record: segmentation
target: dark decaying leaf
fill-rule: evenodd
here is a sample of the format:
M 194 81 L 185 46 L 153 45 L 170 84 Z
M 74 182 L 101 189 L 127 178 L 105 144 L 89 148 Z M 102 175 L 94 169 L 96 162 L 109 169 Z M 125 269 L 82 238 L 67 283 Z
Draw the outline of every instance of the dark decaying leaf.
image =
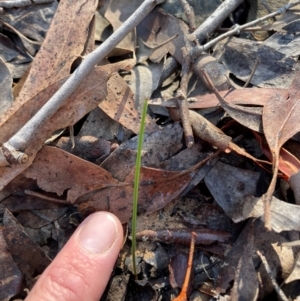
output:
M 251 206 L 249 200 L 246 206 L 249 206 L 248 213 L 244 205 L 248 196 L 252 196 L 256 194 L 256 188 L 259 177 L 259 173 L 247 170 L 245 170 L 219 162 L 217 162 L 207 175 L 204 180 L 207 186 L 217 203 L 234 222 L 238 222 L 246 219 L 251 211 Z
M 299 186 L 300 178 L 300 168 L 296 173 L 292 174 L 290 178 L 289 177 L 289 182 L 290 186 L 294 193 L 295 201 L 296 204 L 299 205 L 300 205 L 300 184 Z
M 238 287 L 234 288 L 236 301 L 239 295 L 238 289 L 245 295 L 247 291 L 252 298 L 256 295 L 257 285 L 257 280 L 259 285 L 259 292 L 258 299 L 263 299 L 263 297 L 273 291 L 273 286 L 260 261 L 254 250 L 258 250 L 267 255 L 272 266 L 271 267 L 274 278 L 290 274 L 294 261 L 294 251 L 287 247 L 278 246 L 277 242 L 284 242 L 288 241 L 284 234 L 279 234 L 272 231 L 268 231 L 261 220 L 257 219 L 254 220 L 250 219 L 245 226 L 231 249 L 226 256 L 224 265 L 221 268 L 217 279 L 216 290 L 220 293 L 225 293 L 232 280 L 238 280 Z M 250 269 L 243 268 L 243 260 L 245 261 L 244 266 Z M 238 266 L 242 269 L 238 271 Z M 253 241 L 250 240 L 252 236 Z
M 91 162 L 95 162 L 99 158 L 108 156 L 111 150 L 111 142 L 104 140 L 91 136 L 85 136 L 79 137 L 75 136 L 74 139 L 75 143 L 75 147 L 72 147 L 72 143 L 70 137 L 62 137 L 57 141 L 56 146 L 57 147 L 75 155 L 83 159 Z
M 182 147 L 181 139 L 183 131 L 179 123 L 175 123 L 167 126 L 160 130 L 150 133 L 145 133 L 143 145 L 143 151 L 142 162 L 145 166 L 158 167 L 164 161 L 168 159 L 178 152 Z M 110 172 L 114 178 L 124 182 L 125 177 L 131 172 L 135 165 L 137 144 L 138 137 L 133 137 L 133 138 L 121 144 L 101 165 L 102 167 Z
M 8 249 L 12 255 L 17 261 L 18 266 L 26 277 L 27 284 L 35 277 L 43 272 L 47 266 L 51 263 L 51 259 L 47 257 L 43 250 L 30 239 L 23 229 L 22 225 L 20 224 L 8 210 L 5 210 L 3 218 L 3 225 L 4 223 L 3 233 Z
M 3 232 L 4 227 L 0 227 L 0 260 L 1 264 L 0 265 L 0 300 L 5 301 L 9 301 L 11 297 L 15 296 L 17 294 L 21 291 L 23 283 L 23 277 L 21 272 L 17 265 L 13 259 L 11 254 L 8 250 L 8 248 Z
M 263 43 L 262 43 L 248 39 L 244 39 L 233 37 L 228 40 L 225 40 L 217 46 L 221 55 L 220 60 L 227 68 L 231 72 L 238 78 L 246 82 L 252 70 L 255 60 L 259 58 L 259 63 L 251 82 L 254 85 L 260 87 L 271 87 L 286 88 L 291 84 L 294 72 L 293 67 L 296 63 L 295 58 L 286 57 L 286 55 Z
M 2 115 L 11 105 L 13 101 L 12 88 L 12 78 L 10 72 L 2 58 L 0 58 L 0 88 L 1 92 L 0 101 L 0 115 Z
M 245 247 L 241 255 L 240 253 L 240 258 L 237 265 L 233 287 L 231 293 L 231 301 L 244 300 L 254 301 L 257 300 L 258 292 L 258 287 L 259 285 L 256 273 L 252 256 L 253 256 L 253 245 L 254 239 L 252 231 L 249 231 L 248 236 L 247 243 L 247 247 Z

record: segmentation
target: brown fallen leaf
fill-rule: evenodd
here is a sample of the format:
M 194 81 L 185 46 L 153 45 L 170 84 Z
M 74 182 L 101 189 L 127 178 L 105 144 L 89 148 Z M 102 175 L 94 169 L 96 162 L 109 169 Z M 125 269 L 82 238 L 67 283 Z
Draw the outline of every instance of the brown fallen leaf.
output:
M 124 62 L 103 66 L 95 67 L 86 79 L 68 99 L 64 105 L 49 119 L 43 123 L 39 130 L 39 134 L 33 137 L 32 143 L 25 151 L 29 157 L 28 163 L 14 165 L 14 168 L 3 166 L 0 167 L 0 172 L 2 176 L 0 180 L 0 187 L 3 188 L 12 179 L 19 174 L 29 166 L 30 166 L 37 152 L 54 131 L 72 125 L 98 105 L 106 96 L 106 82 L 112 74 L 124 66 Z M 5 116 L 0 116 L 0 143 L 3 143 L 18 131 L 35 113 L 38 109 L 36 105 L 37 98 L 42 106 L 56 92 L 66 79 L 65 78 L 49 86 L 28 101 L 20 108 L 13 106 L 6 112 Z
M 123 1 L 121 2 L 117 0 L 111 0 L 104 16 L 110 23 L 113 28 L 113 31 L 116 31 L 132 14 L 140 5 L 142 1 Z M 112 51 L 108 56 L 118 56 L 123 55 L 134 52 L 136 45 L 136 30 L 131 31 Z
M 0 263 L 1 261 L 0 270 L 0 300 L 8 300 L 20 292 L 22 288 L 23 284 L 23 277 L 21 272 L 8 249 L 8 247 L 4 237 L 3 231 L 4 227 L 0 227 Z
M 78 197 L 89 192 L 97 189 L 101 189 L 107 186 L 115 186 L 119 183 L 112 178 L 111 174 L 102 168 L 96 165 L 81 159 L 60 149 L 54 147 L 44 146 L 39 152 L 35 159 L 34 163 L 25 171 L 24 175 L 28 178 L 36 179 L 39 187 L 45 191 L 55 193 L 59 196 L 63 195 L 67 190 L 67 196 L 66 200 L 71 203 L 74 203 Z
M 278 167 L 281 172 L 283 173 L 283 177 L 287 180 L 294 174 L 296 174 L 300 169 L 300 162 L 297 157 L 294 156 L 294 155 L 284 148 L 281 148 L 279 156 L 279 163 Z M 272 159 L 272 155 L 267 145 L 267 144 L 258 133 L 253 132 L 255 138 L 259 141 L 264 154 L 265 154 L 271 162 Z
M 27 285 L 31 285 L 32 279 L 43 272 L 47 266 L 51 263 L 51 259 L 47 256 L 42 249 L 31 240 L 25 232 L 22 226 L 14 216 L 7 210 L 5 210 L 3 218 L 3 222 L 4 226 L 3 230 L 3 234 L 9 250 L 13 257 L 18 258 L 18 265 L 22 271 L 26 276 Z
M 135 106 L 134 96 L 131 90 L 123 78 L 119 74 L 115 74 L 108 80 L 107 87 L 107 96 L 98 106 L 110 117 L 121 124 L 128 129 L 132 130 L 136 135 L 139 131 L 140 127 L 140 114 L 137 110 Z M 154 121 L 147 115 L 146 122 L 146 132 L 152 132 L 158 129 L 158 127 Z
M 31 66 L 29 74 L 17 99 L 18 103 L 22 104 L 44 89 L 51 84 L 64 77 L 70 74 L 72 63 L 80 56 L 83 51 L 88 34 L 87 29 L 97 7 L 97 0 L 88 1 L 82 0 L 78 1 L 70 0 L 64 0 L 60 2 L 44 41 Z
M 139 213 L 151 213 L 161 209 L 179 195 L 189 183 L 195 172 L 193 169 L 188 170 L 181 172 L 168 171 L 152 168 L 142 167 L 141 172 L 138 209 Z M 130 174 L 126 177 L 124 181 L 114 186 L 108 186 L 98 191 L 94 191 L 80 197 L 76 200 L 76 204 L 78 204 L 78 210 L 82 212 L 82 214 L 87 215 L 96 211 L 103 210 L 109 211 L 115 214 L 120 219 L 122 223 L 127 223 L 132 216 L 133 185 L 134 177 L 134 168 Z
M 233 151 L 240 155 L 244 156 L 250 159 L 257 164 L 261 165 L 262 163 L 269 164 L 269 162 L 257 159 L 248 153 L 243 149 L 233 142 L 231 137 L 226 135 L 222 130 L 217 127 L 201 115 L 189 109 L 189 117 L 193 130 L 194 134 L 200 138 L 216 147 L 221 151 L 229 152 Z M 170 115 L 173 120 L 176 121 L 180 120 L 180 114 L 178 109 L 169 108 Z
M 274 192 L 278 174 L 279 156 L 282 145 L 295 134 L 300 131 L 300 123 L 298 122 L 300 111 L 300 103 L 299 96 L 300 83 L 299 76 L 296 76 L 291 87 L 290 87 L 289 91 L 285 96 L 279 95 L 275 95 L 269 99 L 264 107 L 262 116 L 264 133 L 272 154 L 273 172 L 273 177 L 267 192 L 264 197 L 265 201 L 265 224 L 268 229 L 271 229 L 270 203 Z
M 90 163 L 59 149 L 51 147 L 44 146 L 37 156 L 32 166 L 25 171 L 23 175 L 28 178 L 36 179 L 40 188 L 47 192 L 51 192 L 60 195 L 66 193 L 66 201 L 77 204 L 79 210 L 86 215 L 95 211 L 103 210 L 107 210 L 116 214 L 124 224 L 131 218 L 134 173 L 134 169 L 126 177 L 123 183 L 113 179 L 109 172 L 94 164 Z M 143 167 L 141 171 L 141 177 L 139 207 L 139 211 L 151 213 L 162 208 L 180 194 L 189 183 L 197 169 L 209 159 L 206 159 L 194 166 L 188 170 L 175 172 Z

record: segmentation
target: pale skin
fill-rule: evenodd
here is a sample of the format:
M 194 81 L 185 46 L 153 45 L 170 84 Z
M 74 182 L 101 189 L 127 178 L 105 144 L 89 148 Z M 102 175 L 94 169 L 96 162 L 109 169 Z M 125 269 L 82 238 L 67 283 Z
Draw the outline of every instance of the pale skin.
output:
M 91 215 L 78 227 L 68 242 L 41 276 L 25 300 L 28 301 L 98 301 L 102 295 L 106 287 L 123 242 L 123 231 L 122 226 L 118 218 L 111 214 L 106 212 L 99 212 Z

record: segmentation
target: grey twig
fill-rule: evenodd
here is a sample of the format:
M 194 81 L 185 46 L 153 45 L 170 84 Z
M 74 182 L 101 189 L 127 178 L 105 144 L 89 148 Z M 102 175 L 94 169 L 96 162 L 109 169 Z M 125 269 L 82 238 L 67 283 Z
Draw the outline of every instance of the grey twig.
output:
M 262 261 L 263 264 L 268 276 L 272 283 L 273 287 L 275 290 L 280 300 L 285 301 L 289 301 L 289 300 L 285 295 L 283 291 L 282 291 L 273 275 L 269 265 L 264 255 L 259 251 L 256 252 Z
M 182 76 L 181 80 L 180 87 L 177 93 L 177 97 L 179 102 L 180 114 L 183 127 L 186 145 L 188 147 L 192 147 L 194 144 L 194 138 L 192 128 L 189 117 L 189 112 L 187 100 L 187 96 L 188 82 L 191 63 L 188 53 L 187 49 L 185 47 L 181 49 L 181 50 L 183 58 L 182 69 Z
M 189 28 L 190 32 L 193 32 L 196 28 L 196 24 L 194 12 L 193 7 L 191 7 L 189 3 L 185 0 L 180 0 L 181 6 L 182 6 L 186 16 L 188 20 Z
M 223 39 L 238 33 L 245 28 L 253 26 L 263 21 L 271 18 L 277 15 L 283 14 L 285 12 L 289 9 L 296 5 L 300 4 L 300 1 L 295 1 L 297 2 L 290 3 L 278 9 L 277 11 L 260 18 L 242 25 L 236 25 L 230 30 L 214 39 L 202 46 L 198 46 L 193 48 L 190 53 L 193 59 L 197 58 L 200 54 L 206 51 Z M 195 35 L 199 28 L 194 32 Z M 224 4 L 226 1 L 222 3 Z
M 250 75 L 249 76 L 246 82 L 243 87 L 246 88 L 248 86 L 254 75 L 258 65 L 260 61 L 258 60 L 260 59 L 256 59 Z
M 201 43 L 206 39 L 208 35 L 218 28 L 223 22 L 243 1 L 244 0 L 225 0 L 211 15 L 211 16 L 206 19 L 194 32 L 193 35 L 196 36 L 200 43 Z
M 219 27 L 222 23 L 243 1 L 244 0 L 225 0 L 210 16 L 190 35 L 195 37 L 196 40 L 197 38 L 201 44 L 207 37 L 209 35 Z M 201 72 L 199 71 L 197 67 L 197 63 L 193 64 L 192 69 L 195 74 L 200 77 L 201 76 Z M 175 58 L 172 58 L 173 61 L 175 61 Z
M 112 49 L 119 44 L 122 40 L 156 5 L 163 2 L 165 0 L 145 0 L 137 10 L 100 46 L 95 50 L 86 56 L 85 60 L 82 63 L 61 87 L 38 112 L 13 136 L 3 146 L 7 149 L 13 149 L 23 151 L 27 148 L 38 131 L 41 124 L 53 116 L 58 109 L 62 106 L 67 99 L 76 89 L 79 85 L 87 76 L 98 62 L 107 56 Z

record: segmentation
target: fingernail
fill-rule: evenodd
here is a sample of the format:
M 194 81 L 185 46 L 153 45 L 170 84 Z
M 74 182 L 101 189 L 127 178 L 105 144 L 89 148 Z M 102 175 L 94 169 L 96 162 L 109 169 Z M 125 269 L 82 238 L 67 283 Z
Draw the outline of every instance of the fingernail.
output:
M 85 249 L 90 252 L 94 254 L 99 254 L 103 253 L 111 247 L 115 241 L 117 237 L 117 226 L 112 216 L 108 214 L 103 212 L 103 213 L 100 212 L 88 217 L 80 226 L 81 227 L 79 235 L 79 244 Z

